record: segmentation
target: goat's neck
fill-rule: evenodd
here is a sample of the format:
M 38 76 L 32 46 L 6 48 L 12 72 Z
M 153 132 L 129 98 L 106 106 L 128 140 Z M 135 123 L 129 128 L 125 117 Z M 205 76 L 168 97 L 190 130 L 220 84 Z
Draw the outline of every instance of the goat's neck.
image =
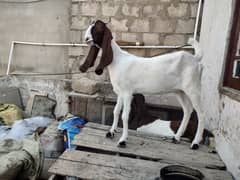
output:
M 114 39 L 112 39 L 111 44 L 113 52 L 113 55 L 115 58 L 124 53 L 124 52 L 116 42 Z

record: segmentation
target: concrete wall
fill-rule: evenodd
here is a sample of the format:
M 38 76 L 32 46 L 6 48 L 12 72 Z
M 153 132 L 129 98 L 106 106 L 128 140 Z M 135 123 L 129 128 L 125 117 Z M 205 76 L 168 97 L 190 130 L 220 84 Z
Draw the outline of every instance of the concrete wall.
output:
M 71 5 L 69 0 L 50 0 L 31 3 L 23 3 L 19 0 L 19 3 L 4 3 L 0 2 L 0 67 L 0 74 L 6 73 L 6 64 L 7 64 L 11 41 L 15 40 L 19 41 L 42 42 L 69 42 L 69 13 Z M 63 72 L 65 67 L 68 50 L 67 48 L 44 47 L 17 45 L 14 52 L 13 63 L 13 70 L 40 72 Z
M 237 179 L 240 179 L 240 139 L 239 141 L 240 133 L 240 102 L 232 99 L 225 95 L 220 93 L 221 82 L 225 58 L 227 51 L 229 33 L 231 25 L 231 19 L 233 11 L 233 0 L 212 0 L 210 1 L 205 1 L 200 42 L 204 53 L 204 57 L 202 61 L 204 68 L 202 80 L 202 97 L 203 109 L 206 114 L 206 126 L 213 131 L 216 137 L 217 149 L 221 157 L 224 161 L 229 169 Z
M 198 0 L 142 0 L 141 1 L 129 0 L 125 1 L 121 0 L 90 0 L 72 0 L 72 12 L 71 35 L 71 42 L 82 42 L 84 33 L 89 24 L 90 20 L 95 19 L 100 19 L 108 21 L 109 17 L 111 20 L 110 27 L 117 39 L 129 41 L 142 41 L 148 45 L 160 45 L 158 44 L 171 45 L 182 44 L 187 41 L 189 35 L 191 35 L 193 31 L 196 14 Z

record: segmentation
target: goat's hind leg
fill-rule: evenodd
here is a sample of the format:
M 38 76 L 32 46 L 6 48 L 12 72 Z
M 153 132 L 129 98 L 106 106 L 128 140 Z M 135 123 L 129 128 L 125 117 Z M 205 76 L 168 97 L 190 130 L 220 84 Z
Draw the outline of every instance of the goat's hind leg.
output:
M 199 148 L 199 144 L 202 139 L 203 134 L 204 130 L 204 124 L 205 126 L 204 119 L 204 113 L 201 108 L 200 103 L 201 98 L 200 97 L 200 93 L 198 89 L 194 90 L 188 93 L 186 92 L 191 100 L 192 104 L 194 108 L 197 113 L 198 119 L 198 125 L 196 134 L 193 141 L 191 145 L 191 149 L 197 149 Z
M 183 109 L 183 118 L 180 126 L 177 131 L 177 132 L 174 137 L 173 140 L 174 143 L 176 143 L 180 142 L 180 139 L 181 137 L 184 133 L 187 127 L 189 120 L 191 116 L 191 114 L 193 111 L 193 107 L 191 102 L 187 95 L 183 92 L 180 92 L 176 94 L 176 96 L 179 102 Z
M 118 95 L 116 106 L 115 104 L 113 115 L 114 113 L 114 117 L 112 126 L 110 130 L 109 131 L 108 133 L 107 131 L 106 137 L 109 138 L 114 138 L 114 133 L 117 128 L 119 119 L 119 116 L 123 105 L 122 98 L 119 96 Z

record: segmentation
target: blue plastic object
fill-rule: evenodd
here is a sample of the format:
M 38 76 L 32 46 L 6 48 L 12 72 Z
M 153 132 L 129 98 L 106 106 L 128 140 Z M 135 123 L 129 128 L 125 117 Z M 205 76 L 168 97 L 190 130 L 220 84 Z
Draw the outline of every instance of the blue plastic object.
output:
M 64 134 L 64 148 L 67 149 L 75 149 L 75 146 L 71 144 L 73 140 L 75 135 L 79 133 L 81 129 L 86 123 L 87 122 L 79 117 L 72 117 L 67 119 L 62 122 L 59 123 L 58 128 L 59 130 L 63 130 Z

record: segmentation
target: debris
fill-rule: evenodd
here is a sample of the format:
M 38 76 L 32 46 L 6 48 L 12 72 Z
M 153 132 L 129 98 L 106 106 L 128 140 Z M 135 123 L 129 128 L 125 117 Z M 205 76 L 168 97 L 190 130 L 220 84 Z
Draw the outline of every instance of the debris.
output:
M 23 105 L 19 89 L 15 87 L 8 87 L 2 88 L 1 86 L 0 91 L 0 103 L 5 104 L 3 103 L 8 104 L 13 104 L 17 106 L 21 109 L 23 109 Z
M 56 104 L 56 100 L 54 100 L 50 98 L 47 96 L 42 96 L 36 95 L 34 98 L 33 104 L 32 106 L 31 115 L 32 117 L 37 116 L 43 116 L 51 118 L 55 118 L 55 116 L 54 112 Z
M 0 179 L 8 180 L 15 179 L 36 179 L 39 175 L 42 164 L 41 165 L 42 159 L 42 155 L 40 151 L 40 147 L 39 142 L 34 139 L 25 139 L 20 141 L 11 139 L 8 139 L 0 141 Z
M 15 121 L 12 127 L 8 126 L 1 126 L 0 131 L 1 132 L 0 137 L 2 139 L 14 139 L 19 140 L 24 138 L 28 136 L 33 134 L 39 127 L 47 127 L 47 126 L 52 120 L 52 119 L 45 117 L 34 117 L 32 118 Z
M 0 120 L 3 125 L 11 125 L 17 120 L 22 119 L 22 113 L 21 109 L 17 106 L 13 104 L 0 104 L 0 119 L 2 120 Z
M 75 149 L 75 146 L 71 144 L 71 143 L 73 139 L 76 134 L 80 133 L 80 130 L 85 124 L 87 122 L 79 117 L 72 117 L 67 119 L 62 122 L 60 122 L 58 128 L 59 130 L 63 130 L 64 134 L 64 148 L 67 149 Z

